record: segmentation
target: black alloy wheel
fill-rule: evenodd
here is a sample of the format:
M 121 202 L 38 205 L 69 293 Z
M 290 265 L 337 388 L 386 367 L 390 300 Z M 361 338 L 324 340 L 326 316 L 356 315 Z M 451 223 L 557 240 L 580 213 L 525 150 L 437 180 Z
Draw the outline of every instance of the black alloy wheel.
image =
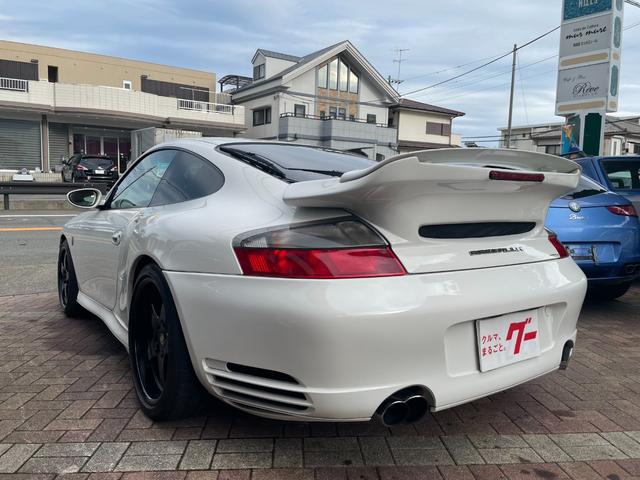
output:
M 198 413 L 205 397 L 204 390 L 195 373 L 191 361 L 174 301 L 161 269 L 156 264 L 148 264 L 142 268 L 135 282 L 129 314 L 129 349 L 135 389 L 138 399 L 145 414 L 154 420 L 166 420 L 179 418 Z
M 68 243 L 66 239 L 63 239 L 60 244 L 57 271 L 57 280 L 59 301 L 60 305 L 65 313 L 70 316 L 77 316 L 83 313 L 84 309 L 77 303 L 78 285 L 75 270 Z

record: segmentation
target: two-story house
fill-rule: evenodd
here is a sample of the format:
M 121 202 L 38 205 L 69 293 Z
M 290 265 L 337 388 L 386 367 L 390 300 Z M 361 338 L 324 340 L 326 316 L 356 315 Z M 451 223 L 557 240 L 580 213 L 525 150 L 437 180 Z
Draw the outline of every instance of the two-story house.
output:
M 254 138 L 296 142 L 364 153 L 370 158 L 379 159 L 392 155 L 396 152 L 397 131 L 388 125 L 389 107 L 397 103 L 397 93 L 357 49 L 347 40 L 302 57 L 293 56 L 261 49 L 257 50 L 252 60 L 253 70 L 253 83 L 239 89 L 232 94 L 233 104 L 245 106 L 247 131 L 242 135 Z
M 37 168 L 47 171 L 73 153 L 105 154 L 123 160 L 129 158 L 131 147 L 131 130 L 156 127 L 194 131 L 207 135 L 232 136 L 244 129 L 244 108 L 230 105 L 228 96 L 215 94 L 216 78 L 214 73 L 82 52 L 0 40 L 0 169 Z
M 253 81 L 232 92 L 232 103 L 245 107 L 247 130 L 241 135 L 252 138 L 295 142 L 361 153 L 372 159 L 381 160 L 399 152 L 429 148 L 445 147 L 456 143 L 451 134 L 451 119 L 464 114 L 459 112 L 403 99 L 361 53 L 347 40 L 301 57 L 262 49 L 258 49 L 252 59 Z M 415 115 L 421 117 L 424 130 L 416 131 Z M 431 124 L 445 125 L 437 134 Z

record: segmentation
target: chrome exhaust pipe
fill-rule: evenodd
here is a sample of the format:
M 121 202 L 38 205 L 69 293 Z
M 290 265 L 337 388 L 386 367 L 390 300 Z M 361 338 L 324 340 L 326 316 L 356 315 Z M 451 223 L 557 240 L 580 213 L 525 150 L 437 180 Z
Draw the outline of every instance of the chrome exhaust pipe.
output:
M 404 394 L 397 394 L 393 395 L 383 402 L 376 412 L 375 416 L 380 420 L 382 424 L 388 427 L 400 424 L 406 424 L 415 422 L 422 418 L 426 413 L 429 407 L 429 403 L 424 396 L 417 394 L 406 393 Z
M 408 412 L 405 418 L 405 423 L 412 423 L 417 421 L 421 419 L 426 413 L 429 407 L 429 405 L 425 397 L 418 395 L 409 396 L 405 401 L 406 406 L 407 404 Z
M 376 415 L 382 423 L 384 425 L 388 427 L 397 425 L 404 422 L 409 412 L 409 409 L 407 405 L 402 399 L 392 396 L 387 399 L 379 408 L 376 413 Z

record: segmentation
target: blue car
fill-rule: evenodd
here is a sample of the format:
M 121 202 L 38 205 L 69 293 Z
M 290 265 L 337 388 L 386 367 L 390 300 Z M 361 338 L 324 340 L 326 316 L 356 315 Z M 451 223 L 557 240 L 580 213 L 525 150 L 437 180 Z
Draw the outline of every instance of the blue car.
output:
M 577 189 L 552 202 L 546 220 L 546 227 L 554 231 L 588 279 L 590 297 L 603 300 L 610 300 L 623 296 L 640 273 L 640 224 L 635 208 L 628 199 L 608 190 L 601 185 L 582 175 Z
M 623 196 L 630 200 L 634 205 L 636 210 L 640 210 L 640 156 L 636 155 L 626 155 L 628 156 L 610 157 L 593 157 L 579 158 L 574 160 L 582 167 L 584 175 L 605 186 L 610 190 Z

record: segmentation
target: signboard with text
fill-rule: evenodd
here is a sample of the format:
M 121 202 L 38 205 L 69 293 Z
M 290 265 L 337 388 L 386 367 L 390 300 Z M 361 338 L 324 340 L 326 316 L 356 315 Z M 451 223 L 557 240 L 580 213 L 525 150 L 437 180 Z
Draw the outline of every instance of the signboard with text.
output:
M 583 17 L 589 15 L 610 11 L 612 10 L 612 0 L 565 0 L 563 6 L 563 21 L 567 21 Z
M 619 78 L 622 29 L 623 0 L 563 0 L 563 19 L 561 27 L 556 104 L 556 114 L 565 116 L 585 111 L 615 112 L 618 108 Z

